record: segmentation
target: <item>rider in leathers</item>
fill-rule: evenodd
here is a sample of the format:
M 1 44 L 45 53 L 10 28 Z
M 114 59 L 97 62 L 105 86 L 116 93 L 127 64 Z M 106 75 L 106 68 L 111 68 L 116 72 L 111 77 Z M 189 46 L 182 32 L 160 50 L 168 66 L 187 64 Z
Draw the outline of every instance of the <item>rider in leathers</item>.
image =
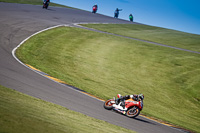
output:
M 121 100 L 122 104 L 121 105 L 124 109 L 125 107 L 125 100 L 130 99 L 132 99 L 136 101 L 139 101 L 139 99 L 143 100 L 144 99 L 144 95 L 143 94 L 135 95 L 131 95 L 121 96 L 121 94 L 118 94 L 118 98 L 119 97 L 116 101 L 116 105 L 118 105 L 120 102 Z
M 44 0 L 43 2 L 47 4 L 51 3 L 50 2 L 50 0 Z

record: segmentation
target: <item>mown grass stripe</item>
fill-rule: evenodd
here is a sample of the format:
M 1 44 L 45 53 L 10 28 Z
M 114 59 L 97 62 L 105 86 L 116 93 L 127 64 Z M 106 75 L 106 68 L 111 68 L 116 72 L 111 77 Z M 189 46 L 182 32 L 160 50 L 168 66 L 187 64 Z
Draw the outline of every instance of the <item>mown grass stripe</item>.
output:
M 193 121 L 198 121 L 198 118 L 187 117 L 188 113 L 187 111 L 186 117 L 182 117 L 184 111 L 180 113 L 180 108 L 184 110 L 183 102 L 185 97 L 191 100 L 191 98 L 185 95 L 185 94 L 179 86 L 186 87 L 181 85 L 188 79 L 191 80 L 190 75 L 198 77 L 191 69 L 198 73 L 198 55 L 181 51 L 155 46 L 127 39 L 119 38 L 90 31 L 77 28 L 67 27 L 61 27 L 51 31 L 41 33 L 41 38 L 45 40 L 45 42 L 40 43 L 42 40 L 31 38 L 30 41 L 34 43 L 36 50 L 33 49 L 30 44 L 23 45 L 28 48 L 30 47 L 32 52 L 31 56 L 36 53 L 36 61 L 31 57 L 27 62 L 37 61 L 32 64 L 37 64 L 39 68 L 41 68 L 51 75 L 54 75 L 56 78 L 64 80 L 74 86 L 78 86 L 87 92 L 95 94 L 103 99 L 112 97 L 118 93 L 128 94 L 133 93 L 142 93 L 147 94 L 145 98 L 145 106 L 143 113 L 147 112 L 152 116 L 154 116 L 160 119 L 165 118 L 164 120 L 177 124 L 173 116 L 175 115 L 182 121 L 188 123 L 184 127 L 190 127 L 198 129 L 194 124 L 197 122 L 189 123 L 187 119 L 193 119 Z M 198 115 L 198 111 L 196 109 L 197 104 L 194 101 L 193 106 L 192 113 Z M 45 37 L 46 34 L 50 38 L 54 38 L 47 43 Z M 199 96 L 194 93 L 187 92 L 193 97 Z M 151 95 L 162 96 L 162 98 L 157 97 L 157 100 Z M 151 106 L 152 102 L 157 102 L 158 104 Z M 35 46 L 42 44 L 39 48 Z M 173 91 L 176 91 L 176 95 L 174 95 Z M 176 97 L 176 102 L 172 99 Z M 172 105 L 175 109 L 171 110 Z M 22 57 L 28 57 L 29 54 Z M 198 83 L 193 82 L 196 86 Z M 182 123 L 178 123 L 178 125 L 182 125 Z M 42 54 L 41 59 L 39 54 Z M 194 92 L 196 91 L 194 87 Z M 167 104 L 165 99 L 167 99 Z

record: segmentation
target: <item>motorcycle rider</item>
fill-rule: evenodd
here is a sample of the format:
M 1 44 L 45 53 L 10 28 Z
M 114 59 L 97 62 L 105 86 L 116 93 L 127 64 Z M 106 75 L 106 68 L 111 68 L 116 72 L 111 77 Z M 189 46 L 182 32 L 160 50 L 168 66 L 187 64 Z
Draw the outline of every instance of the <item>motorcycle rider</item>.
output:
M 93 9 L 93 13 L 97 13 L 96 12 L 98 8 L 97 4 L 96 4 L 91 8 Z
M 133 15 L 131 13 L 129 16 L 129 20 L 133 22 Z
M 50 0 L 44 0 L 44 2 L 46 2 L 50 3 Z
M 120 94 L 117 95 L 118 99 L 116 100 L 116 104 L 117 106 L 120 102 L 121 100 L 122 104 L 121 105 L 124 109 L 125 107 L 125 100 L 130 99 L 134 99 L 132 100 L 139 101 L 140 99 L 143 100 L 144 99 L 144 95 L 142 94 L 135 95 L 137 94 L 133 95 L 129 95 L 123 96 Z M 119 106 L 120 106 L 120 105 L 119 104 Z
M 44 2 L 46 6 L 48 6 L 50 2 L 50 0 L 43 0 L 43 4 Z M 44 9 L 44 6 L 43 7 Z

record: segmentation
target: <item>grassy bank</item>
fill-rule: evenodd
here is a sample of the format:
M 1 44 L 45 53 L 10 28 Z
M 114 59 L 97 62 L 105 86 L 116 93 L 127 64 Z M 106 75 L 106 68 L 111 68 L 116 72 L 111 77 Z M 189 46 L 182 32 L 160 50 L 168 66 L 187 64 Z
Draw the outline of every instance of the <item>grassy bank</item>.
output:
M 57 105 L 37 99 L 4 87 L 0 85 L 0 132 L 3 133 L 83 133 L 110 132 L 115 133 L 122 132 L 127 133 L 127 132 L 131 133 L 132 131 L 110 124 L 104 121 L 98 120 L 76 112 L 71 111 L 61 106 Z
M 200 83 L 200 55 L 164 47 L 152 45 L 147 43 L 132 40 L 114 36 L 85 30 L 77 28 L 67 27 L 62 27 L 47 31 L 33 37 L 17 50 L 17 55 L 20 60 L 37 68 L 72 85 L 84 90 L 97 96 L 106 99 L 116 96 L 117 93 L 121 93 L 122 95 L 140 93 L 144 93 L 145 97 L 143 114 L 161 119 L 183 127 L 195 131 L 200 132 L 199 121 L 200 123 L 200 89 L 199 91 Z
M 26 4 L 38 5 L 42 5 L 43 1 L 44 0 L 0 0 L 0 2 L 13 3 Z M 54 6 L 63 7 L 71 8 L 71 7 L 66 6 L 54 3 L 52 3 L 51 1 L 50 6 Z
M 173 30 L 162 28 L 152 26 L 144 25 L 139 25 L 129 24 L 131 25 L 123 24 L 125 25 L 119 24 L 90 24 L 88 25 L 83 25 L 85 26 L 103 31 L 104 31 L 117 34 L 126 36 L 140 39 L 150 41 L 177 47 L 186 49 L 194 51 L 200 52 L 200 35 L 191 34 Z

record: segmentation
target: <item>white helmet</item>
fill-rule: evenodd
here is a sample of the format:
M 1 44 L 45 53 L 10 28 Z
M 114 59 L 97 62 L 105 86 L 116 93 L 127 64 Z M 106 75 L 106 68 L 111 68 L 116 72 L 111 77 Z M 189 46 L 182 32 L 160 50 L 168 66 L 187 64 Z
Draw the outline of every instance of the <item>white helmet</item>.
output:
M 120 98 L 121 96 L 121 94 L 117 94 L 117 97 Z
M 130 94 L 130 98 L 133 98 L 135 96 L 131 95 Z

